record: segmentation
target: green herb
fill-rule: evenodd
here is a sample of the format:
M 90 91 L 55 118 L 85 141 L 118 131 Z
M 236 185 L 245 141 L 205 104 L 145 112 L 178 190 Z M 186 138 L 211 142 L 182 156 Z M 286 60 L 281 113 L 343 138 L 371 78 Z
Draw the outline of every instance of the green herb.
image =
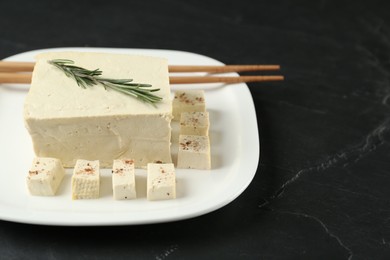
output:
M 132 83 L 133 79 L 114 79 L 99 77 L 102 75 L 102 71 L 100 69 L 90 70 L 80 67 L 73 65 L 74 61 L 66 59 L 54 59 L 47 62 L 52 65 L 53 65 L 61 70 L 69 77 L 74 79 L 80 87 L 85 88 L 100 84 L 106 89 L 111 89 L 136 98 L 142 101 L 147 103 L 154 104 L 162 100 L 162 98 L 151 93 L 161 90 L 159 89 L 151 89 L 152 85 L 148 84 L 136 83 Z

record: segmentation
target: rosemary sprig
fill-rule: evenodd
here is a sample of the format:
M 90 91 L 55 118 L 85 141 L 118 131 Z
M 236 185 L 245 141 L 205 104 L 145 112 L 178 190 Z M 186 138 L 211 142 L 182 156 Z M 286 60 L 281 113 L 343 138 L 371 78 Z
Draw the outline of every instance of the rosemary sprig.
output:
M 111 89 L 136 98 L 144 102 L 149 103 L 153 105 L 158 102 L 162 100 L 162 98 L 151 93 L 161 90 L 159 89 L 151 89 L 152 85 L 148 84 L 136 83 L 132 83 L 133 79 L 114 79 L 99 77 L 102 75 L 102 71 L 100 69 L 90 70 L 80 67 L 73 65 L 74 61 L 66 59 L 54 59 L 47 62 L 61 70 L 69 77 L 74 79 L 80 87 L 85 88 L 100 84 L 106 89 Z

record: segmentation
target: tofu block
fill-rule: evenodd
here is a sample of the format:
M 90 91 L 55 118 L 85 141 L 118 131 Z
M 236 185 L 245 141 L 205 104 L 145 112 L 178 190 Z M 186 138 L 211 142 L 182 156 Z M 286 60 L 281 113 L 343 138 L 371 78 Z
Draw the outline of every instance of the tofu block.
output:
M 27 186 L 29 191 L 31 195 L 42 196 L 51 196 L 55 195 L 62 181 L 65 174 L 65 171 L 59 159 L 53 158 L 34 158 L 33 162 L 28 174 L 27 179 Z
M 175 171 L 173 163 L 149 163 L 147 166 L 147 199 L 152 201 L 157 200 L 165 200 L 172 199 L 176 198 L 176 188 Z
M 179 147 L 177 164 L 177 168 L 185 168 L 205 170 L 211 169 L 210 148 L 209 136 L 185 135 L 179 135 Z
M 181 114 L 180 125 L 180 134 L 183 135 L 201 135 L 208 136 L 209 130 L 209 113 L 207 112 L 184 112 Z
M 76 200 L 77 199 L 94 199 L 99 198 L 100 182 L 100 172 L 99 161 L 77 160 L 73 173 L 72 178 L 72 199 Z
M 136 189 L 135 176 L 134 161 L 129 159 L 123 159 L 119 160 L 114 160 L 113 165 L 112 174 L 112 178 L 113 196 L 115 200 L 121 200 L 132 199 L 136 198 Z
M 203 90 L 186 90 L 184 91 L 175 91 L 174 98 L 172 102 L 172 106 L 173 120 L 177 121 L 181 121 L 180 120 L 181 113 L 186 112 L 205 112 L 206 110 L 204 92 Z
M 25 125 L 31 136 L 35 153 L 38 157 L 50 157 L 59 158 L 65 167 L 74 167 L 77 159 L 94 160 L 99 160 L 101 168 L 111 168 L 114 159 L 129 158 L 134 159 L 136 168 L 146 168 L 146 163 L 158 160 L 171 163 L 170 143 L 171 131 L 172 108 L 167 59 L 135 55 L 76 52 L 54 52 L 52 53 L 42 53 L 38 55 L 32 78 L 32 82 L 24 104 L 24 115 Z M 137 83 L 147 83 L 160 90 L 152 93 L 163 98 L 156 106 L 143 102 L 131 96 L 97 85 L 92 86 L 85 89 L 77 85 L 75 80 L 66 76 L 63 71 L 48 63 L 51 59 L 70 59 L 78 66 L 91 70 L 99 68 L 102 72 L 102 77 L 117 79 L 131 79 Z

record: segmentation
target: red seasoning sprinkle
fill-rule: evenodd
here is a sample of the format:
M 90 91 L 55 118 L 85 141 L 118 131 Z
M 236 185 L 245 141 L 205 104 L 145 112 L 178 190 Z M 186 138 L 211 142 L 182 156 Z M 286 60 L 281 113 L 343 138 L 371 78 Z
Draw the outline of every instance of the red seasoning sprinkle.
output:
M 123 174 L 124 169 L 122 168 L 118 169 L 115 169 L 114 173 L 116 174 L 123 175 L 124 173 Z
M 179 143 L 181 149 L 184 150 L 190 150 L 197 151 L 197 152 L 202 149 L 201 144 L 198 140 L 185 140 L 187 139 L 183 140 L 186 143 Z
M 38 175 L 39 173 L 37 170 L 35 171 L 29 171 L 29 175 Z
M 90 167 L 88 168 L 84 168 L 84 171 L 83 172 L 87 174 L 94 174 L 94 169 Z M 82 173 L 81 171 L 80 173 Z
M 185 94 L 187 93 L 182 93 L 179 95 L 175 95 L 174 99 L 179 99 L 180 102 L 190 105 L 195 105 L 195 104 L 200 102 L 202 103 L 204 102 L 204 98 L 203 97 L 193 96 L 189 96 Z

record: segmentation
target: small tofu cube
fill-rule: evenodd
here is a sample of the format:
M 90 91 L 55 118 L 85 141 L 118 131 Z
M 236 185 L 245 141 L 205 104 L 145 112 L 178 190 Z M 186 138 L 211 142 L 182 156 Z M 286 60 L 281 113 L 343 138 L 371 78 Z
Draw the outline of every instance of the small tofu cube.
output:
M 184 112 L 181 114 L 180 125 L 180 134 L 183 135 L 201 135 L 208 136 L 209 128 L 209 113 L 207 112 Z
M 72 199 L 95 199 L 99 197 L 100 179 L 100 168 L 99 161 L 77 160 L 76 164 L 74 168 L 72 179 Z
M 136 198 L 135 172 L 134 167 L 134 160 L 126 159 L 114 160 L 113 165 L 112 174 L 112 178 L 113 196 L 115 200 L 119 200 L 132 199 Z
M 175 171 L 173 163 L 162 164 L 164 163 L 149 163 L 147 166 L 147 199 L 152 201 L 153 200 L 163 200 L 172 199 L 176 198 L 176 188 Z
M 178 121 L 180 121 L 180 117 L 181 113 L 186 112 L 205 112 L 206 110 L 204 92 L 203 90 L 187 90 L 185 91 L 176 91 L 174 97 L 172 104 L 172 110 L 173 120 Z
M 208 136 L 184 135 L 179 135 L 179 147 L 177 165 L 178 168 L 189 168 L 194 169 L 207 170 L 211 168 L 210 149 L 210 144 Z
M 57 191 L 63 179 L 65 172 L 60 160 L 55 158 L 48 158 L 38 157 L 34 158 L 33 162 L 28 174 L 27 179 L 27 186 L 29 191 L 31 195 L 44 196 L 53 196 Z

